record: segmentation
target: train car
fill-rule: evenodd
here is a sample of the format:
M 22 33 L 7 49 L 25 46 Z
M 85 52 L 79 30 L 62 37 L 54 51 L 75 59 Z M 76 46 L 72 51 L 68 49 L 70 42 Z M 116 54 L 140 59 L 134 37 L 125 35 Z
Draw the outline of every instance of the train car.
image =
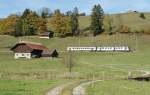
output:
M 67 50 L 70 51 L 96 51 L 96 47 L 67 47 Z
M 122 52 L 126 52 L 130 51 L 129 48 L 130 47 L 122 46 L 120 47 L 115 47 L 115 50 L 113 51 Z
M 129 47 L 125 47 L 125 51 L 128 52 L 130 52 L 130 48 Z
M 67 50 L 70 51 L 91 51 L 104 52 L 129 52 L 130 51 L 129 47 L 125 46 L 109 47 L 105 47 L 104 46 L 100 47 L 67 47 Z
M 114 51 L 114 47 L 97 47 L 97 51 L 107 52 L 111 52 Z

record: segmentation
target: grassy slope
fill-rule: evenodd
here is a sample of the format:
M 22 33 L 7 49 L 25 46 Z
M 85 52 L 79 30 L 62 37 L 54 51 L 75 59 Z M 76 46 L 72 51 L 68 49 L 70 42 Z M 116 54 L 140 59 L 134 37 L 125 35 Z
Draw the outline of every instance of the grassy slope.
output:
M 147 19 L 144 19 L 140 18 L 140 13 L 135 13 L 131 12 L 131 13 L 115 14 L 111 14 L 110 17 L 111 18 L 113 23 L 112 24 L 113 27 L 115 27 L 119 25 L 123 25 L 127 26 L 131 28 L 131 30 L 141 30 L 148 27 L 149 25 L 150 27 L 150 13 L 143 13 L 145 14 L 145 18 Z M 83 16 L 79 17 L 79 25 L 81 30 L 82 30 L 90 26 L 91 18 L 90 16 Z M 48 24 L 49 29 L 51 26 L 51 24 Z M 50 21 L 50 19 L 47 20 Z
M 128 70 L 135 69 L 149 69 L 148 67 L 144 67 L 149 65 L 149 57 L 150 53 L 146 51 L 149 51 L 149 45 L 150 47 L 149 40 L 150 42 L 149 36 L 145 35 L 138 37 L 138 45 L 137 52 L 129 53 L 91 53 L 75 53 L 76 57 L 76 64 L 74 70 L 79 76 L 83 76 L 81 75 L 87 76 L 91 74 L 89 73 L 101 74 L 104 69 L 107 73 L 108 73 L 114 69 L 110 69 L 112 65 L 118 68 L 122 68 L 128 71 Z M 41 59 L 23 60 L 25 59 L 15 60 L 13 58 L 13 54 L 11 53 L 0 53 L 0 62 L 1 60 L 0 67 L 0 71 L 2 74 L 6 74 L 5 76 L 1 76 L 7 79 L 7 77 L 11 77 L 16 78 L 12 76 L 14 75 L 19 76 L 27 77 L 32 79 L 34 74 L 35 76 L 36 74 L 42 79 L 46 77 L 47 75 L 56 74 L 60 75 L 65 73 L 66 71 L 64 64 L 62 64 L 61 58 L 64 54 L 60 53 L 60 58 L 56 59 L 48 60 L 50 59 Z M 94 38 L 92 37 L 82 37 L 80 41 L 83 46 L 91 46 L 110 45 L 114 44 L 119 45 L 125 45 L 123 44 L 130 46 L 132 50 L 135 50 L 136 48 L 134 35 L 114 35 L 112 36 L 102 35 Z M 40 42 L 49 47 L 50 48 L 55 48 L 61 51 L 65 51 L 67 46 L 78 46 L 78 44 L 79 38 L 75 37 L 71 38 L 70 37 L 66 38 L 58 39 L 60 38 L 55 38 L 48 40 L 43 39 L 39 39 L 35 37 L 24 37 L 20 39 L 24 39 L 28 41 Z M 4 38 L 8 38 L 10 40 L 10 44 L 14 44 L 17 43 L 12 41 L 17 41 L 16 38 L 11 37 L 7 36 Z M 9 47 L 8 46 L 8 40 L 4 40 L 1 46 Z M 0 50 L 7 50 L 8 48 L 1 47 Z M 100 67 L 103 66 L 103 68 L 99 69 L 98 66 Z M 16 66 L 18 67 L 16 71 Z M 89 69 L 91 68 L 96 68 L 94 69 Z M 2 39 L 4 39 L 3 36 Z
M 87 93 L 89 93 L 86 95 L 148 95 L 150 92 L 149 88 L 150 84 L 149 82 L 142 82 L 132 81 L 120 80 L 122 81 L 118 80 L 117 81 L 115 80 L 111 81 L 105 81 L 93 84 L 94 85 L 90 85 L 87 89 Z
M 61 58 L 49 60 L 50 59 L 41 59 L 23 60 L 25 59 L 15 60 L 13 58 L 13 53 L 4 53 L 0 52 L 0 80 L 1 78 L 0 85 L 0 95 L 9 95 L 7 94 L 16 95 L 25 95 L 29 94 L 34 95 L 41 95 L 49 88 L 55 85 L 60 83 L 60 81 L 49 81 L 46 79 L 57 78 L 63 82 L 62 76 L 66 71 L 64 64 L 62 64 Z M 145 35 L 138 38 L 138 51 L 133 53 L 80 53 L 76 53 L 76 63 L 73 70 L 77 78 L 87 78 L 112 79 L 120 77 L 126 77 L 128 72 L 134 70 L 150 70 L 150 63 L 149 59 L 150 53 L 149 54 L 150 40 L 150 36 Z M 66 46 L 79 46 L 79 37 L 71 37 L 59 39 L 60 38 L 54 38 L 49 40 L 43 39 L 42 40 L 35 37 L 26 37 L 16 38 L 8 36 L 0 36 L 0 51 L 8 51 L 10 47 L 20 40 L 23 40 L 43 43 L 45 45 L 50 48 L 56 48 L 62 51 L 66 50 Z M 98 36 L 94 38 L 90 37 L 80 38 L 81 45 L 86 46 L 112 45 L 113 44 L 122 45 L 124 44 L 129 46 L 133 49 L 136 48 L 134 35 L 115 35 L 111 36 L 101 35 L 103 36 Z M 126 25 L 134 28 L 132 29 L 138 29 L 142 27 L 146 27 L 149 26 L 149 20 L 150 14 L 146 14 L 146 20 L 141 19 L 138 14 L 121 14 L 122 22 Z M 99 93 L 107 93 L 107 87 L 109 90 L 108 84 L 110 87 L 110 89 L 115 90 L 119 88 L 113 88 L 115 84 L 116 87 L 123 85 L 131 86 L 131 89 L 135 89 L 133 86 L 135 83 L 137 88 L 141 86 L 141 84 L 137 82 L 121 81 L 114 83 L 117 81 L 111 81 L 107 83 L 103 83 L 105 87 L 103 92 L 98 89 L 102 89 L 101 83 L 88 88 L 89 95 L 94 92 Z M 90 17 L 80 17 L 79 19 L 80 25 L 80 29 L 84 29 L 90 26 Z M 117 15 L 111 15 L 114 21 L 113 24 L 116 25 L 119 23 L 117 19 Z M 144 83 L 142 87 L 143 87 L 142 91 L 147 91 L 147 86 L 148 84 Z M 130 93 L 125 91 L 123 87 L 119 89 L 126 94 L 123 95 L 127 95 Z M 133 90 L 137 95 L 141 95 L 142 94 L 135 91 L 137 90 Z M 42 79 L 44 80 L 31 81 L 34 79 Z M 116 90 L 114 91 L 115 95 L 119 95 Z M 59 56 L 62 57 L 63 53 Z M 16 80 L 20 79 L 20 81 Z
M 0 80 L 0 95 L 43 95 L 51 88 L 59 84 L 63 83 L 63 81 L 53 80 Z
M 138 51 L 136 51 L 129 53 L 93 53 L 95 52 L 87 53 L 75 53 L 76 64 L 74 66 L 73 71 L 75 75 L 76 78 L 88 78 L 109 79 L 124 78 L 128 75 L 128 71 L 137 70 L 145 70 L 149 71 L 150 69 L 150 62 L 149 58 L 150 54 L 148 51 L 150 50 L 150 36 L 148 35 L 138 36 Z M 48 59 L 38 59 L 26 60 L 22 59 L 18 60 L 13 59 L 13 54 L 11 53 L 2 53 L 1 51 L 0 56 L 0 80 L 1 78 L 0 87 L 4 94 L 10 91 L 16 93 L 16 92 L 11 90 L 18 90 L 19 88 L 18 83 L 17 85 L 16 80 L 20 79 L 22 84 L 27 82 L 27 86 L 23 87 L 23 89 L 28 89 L 30 86 L 34 88 L 39 90 L 39 86 L 34 85 L 30 85 L 30 81 L 34 79 L 40 79 L 45 80 L 52 79 L 50 78 L 56 79 L 56 78 L 62 81 L 64 80 L 64 73 L 67 71 L 63 63 L 62 65 L 61 57 L 64 55 L 61 52 L 60 57 L 61 58 L 55 59 L 50 60 Z M 130 46 L 133 50 L 136 48 L 134 35 L 121 35 L 117 34 L 112 36 L 103 35 L 95 37 L 81 37 L 80 41 L 82 45 L 88 46 L 95 45 L 99 46 L 100 45 L 110 45 L 114 44 L 121 45 L 125 44 Z M 40 42 L 50 48 L 56 48 L 60 50 L 64 51 L 68 45 L 70 46 L 74 46 L 78 45 L 79 38 L 78 37 L 59 38 L 54 38 L 49 40 L 43 39 L 39 39 L 36 37 L 21 37 L 20 39 L 28 41 Z M 18 41 L 18 38 L 16 38 L 8 36 L 0 36 L 0 40 L 2 41 L 0 44 L 0 51 L 6 50 Z M 40 93 L 42 93 L 47 89 L 52 86 L 54 86 L 50 84 L 46 85 L 44 85 L 50 82 L 48 81 L 43 82 L 37 81 L 41 83 L 45 89 L 41 89 Z M 10 82 L 4 81 L 6 79 L 8 80 L 11 79 L 12 84 L 16 86 L 8 87 L 9 83 Z M 21 93 L 24 95 L 24 93 L 32 93 L 32 92 L 25 91 Z M 139 73 L 138 71 L 134 71 L 135 73 Z M 134 85 L 134 83 L 130 83 L 128 84 Z M 2 88 L 7 88 L 3 90 Z M 11 94 L 14 95 L 18 95 L 16 94 Z M 35 89 L 34 93 L 36 93 Z M 119 82 L 118 85 L 120 85 Z M 139 85 L 141 84 L 136 84 Z
M 124 25 L 125 25 L 131 28 L 131 30 L 140 30 L 144 28 L 148 28 L 146 27 L 150 26 L 150 22 L 149 24 L 150 20 L 150 14 L 149 13 L 145 13 L 145 15 L 146 19 L 144 19 L 140 18 L 140 14 L 138 13 L 123 13 L 125 14 L 121 14 L 117 15 L 119 14 L 111 15 L 111 17 L 113 20 L 113 25 L 116 26 L 119 24 Z

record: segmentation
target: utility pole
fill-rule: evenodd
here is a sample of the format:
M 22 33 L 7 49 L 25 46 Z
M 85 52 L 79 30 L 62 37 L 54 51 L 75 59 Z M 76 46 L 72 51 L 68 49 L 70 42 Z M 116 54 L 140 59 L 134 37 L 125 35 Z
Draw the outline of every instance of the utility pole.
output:
M 81 42 L 80 37 L 81 39 L 80 35 L 80 31 L 79 33 L 79 37 L 78 44 L 79 48 L 81 46 Z
M 138 35 L 139 34 L 135 33 L 135 40 L 136 52 L 138 52 Z

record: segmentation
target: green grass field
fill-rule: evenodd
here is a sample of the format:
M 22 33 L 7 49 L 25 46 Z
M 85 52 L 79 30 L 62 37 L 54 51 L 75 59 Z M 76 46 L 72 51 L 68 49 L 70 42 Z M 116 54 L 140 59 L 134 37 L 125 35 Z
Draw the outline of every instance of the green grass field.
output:
M 57 80 L 0 80 L 0 95 L 42 95 L 46 94 L 47 91 L 53 87 L 58 86 L 56 85 L 61 84 L 65 81 Z
M 102 93 L 105 93 L 109 95 L 120 95 L 121 91 L 125 93 L 122 95 L 129 95 L 130 91 L 123 90 L 130 87 L 131 91 L 135 95 L 142 95 L 137 92 L 136 88 L 140 87 L 142 85 L 144 91 L 148 89 L 149 84 L 150 83 L 123 80 L 126 79 L 129 71 L 132 71 L 134 75 L 138 75 L 144 73 L 143 71 L 150 71 L 150 62 L 149 58 L 150 54 L 150 35 L 139 35 L 137 36 L 129 34 L 118 34 L 110 36 L 104 34 L 96 37 L 81 37 L 77 37 L 57 38 L 53 38 L 48 40 L 46 39 L 40 39 L 37 37 L 26 37 L 16 38 L 8 36 L 0 36 L 0 75 L 0 91 L 0 95 L 44 95 L 44 92 L 48 89 L 56 85 L 58 85 L 66 81 L 67 77 L 67 70 L 66 66 L 62 62 L 62 58 L 65 54 L 61 52 L 59 58 L 49 59 L 42 58 L 40 59 L 34 59 L 28 60 L 24 59 L 14 60 L 12 52 L 6 52 L 16 43 L 20 40 L 39 42 L 45 45 L 50 48 L 55 48 L 59 51 L 66 51 L 66 46 L 90 46 L 111 45 L 109 46 L 118 45 L 127 45 L 131 48 L 132 52 L 122 53 L 106 53 L 96 52 L 98 53 L 92 52 L 78 52 L 74 53 L 74 59 L 76 60 L 72 72 L 73 76 L 73 80 L 79 79 L 85 79 L 89 80 L 94 79 L 111 80 L 102 82 L 105 87 L 101 86 L 101 83 L 95 84 L 87 88 L 87 92 L 91 95 L 99 95 Z M 118 92 L 114 92 L 114 94 L 108 93 L 107 89 L 110 89 L 112 91 L 119 88 L 121 85 L 125 85 L 126 88 L 120 88 Z M 102 92 L 98 89 L 104 90 Z M 113 88 L 114 85 L 117 88 Z M 141 94 L 144 95 L 148 95 L 146 94 Z M 95 94 L 91 93 L 95 92 Z M 13 85 L 15 86 L 8 86 Z M 143 90 L 138 90 L 141 91 Z
M 149 89 L 150 83 L 148 82 L 139 82 L 135 81 L 119 80 L 114 80 L 110 81 L 105 81 L 99 82 L 91 85 L 87 88 L 87 92 L 88 94 L 86 95 L 149 95 L 150 91 Z

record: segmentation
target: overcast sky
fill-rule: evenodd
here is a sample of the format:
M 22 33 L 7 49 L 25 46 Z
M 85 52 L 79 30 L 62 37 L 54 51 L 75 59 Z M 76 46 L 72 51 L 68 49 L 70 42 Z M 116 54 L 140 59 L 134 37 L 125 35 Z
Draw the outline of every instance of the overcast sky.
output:
M 65 11 L 70 10 L 74 8 L 74 7 L 78 7 L 81 13 L 82 12 L 87 12 L 85 13 L 90 14 L 92 9 L 93 5 L 98 3 L 101 4 L 102 8 L 104 9 L 105 13 L 114 13 L 125 12 L 129 10 L 133 10 L 145 12 L 150 12 L 150 0 L 0 0 L 0 18 L 3 18 L 8 16 L 9 14 L 21 12 L 26 8 L 31 8 L 29 9 L 37 10 L 43 7 L 47 7 L 51 9 L 52 10 L 60 8 L 59 9 L 63 12 L 67 12 Z

